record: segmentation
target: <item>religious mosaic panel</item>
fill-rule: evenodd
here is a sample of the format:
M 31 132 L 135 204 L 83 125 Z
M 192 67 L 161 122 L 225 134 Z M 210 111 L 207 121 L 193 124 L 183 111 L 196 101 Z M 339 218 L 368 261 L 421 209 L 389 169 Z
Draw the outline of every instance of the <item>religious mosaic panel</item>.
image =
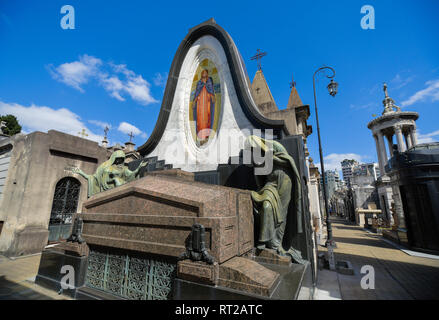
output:
M 175 277 L 176 269 L 176 264 L 159 258 L 148 258 L 126 252 L 105 250 L 100 248 L 90 248 L 86 281 L 86 286 L 100 290 L 125 298 L 132 300 L 166 300 L 171 298 L 172 286 L 172 282 Z
M 218 71 L 213 62 L 208 59 L 204 59 L 199 65 L 197 69 L 192 83 L 189 109 L 189 118 L 191 126 L 191 132 L 196 145 L 200 147 L 204 145 L 214 136 L 218 129 L 219 119 L 221 108 L 221 92 L 220 81 Z

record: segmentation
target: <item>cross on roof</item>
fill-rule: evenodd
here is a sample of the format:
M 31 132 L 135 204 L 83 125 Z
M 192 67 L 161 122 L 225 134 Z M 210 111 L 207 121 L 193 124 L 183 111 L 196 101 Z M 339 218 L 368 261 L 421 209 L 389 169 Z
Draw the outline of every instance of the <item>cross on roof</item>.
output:
M 265 52 L 261 52 L 260 48 L 259 50 L 258 48 L 257 51 L 256 55 L 250 58 L 252 60 L 257 60 L 258 66 L 258 70 L 262 70 L 261 65 L 261 61 L 259 60 L 263 59 L 261 58 L 267 55 L 267 53 Z
M 130 137 L 130 141 L 131 143 L 134 136 L 132 132 L 130 132 L 129 137 Z
M 293 78 L 293 74 L 292 76 L 292 82 L 290 82 L 290 89 L 296 86 L 296 83 Z
M 87 134 L 85 129 L 81 129 L 83 130 L 81 132 L 77 132 L 79 133 L 77 134 L 83 138 L 89 135 Z

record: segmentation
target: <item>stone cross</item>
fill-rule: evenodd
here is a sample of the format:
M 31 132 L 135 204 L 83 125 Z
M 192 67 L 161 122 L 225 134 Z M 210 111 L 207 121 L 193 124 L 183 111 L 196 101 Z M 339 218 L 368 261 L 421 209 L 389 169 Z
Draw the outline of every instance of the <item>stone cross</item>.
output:
M 131 143 L 134 136 L 132 132 L 130 132 L 129 137 L 130 137 L 130 141 Z
M 86 129 L 82 129 L 82 131 L 77 133 L 83 138 L 87 136 L 88 136 L 88 135 L 85 130 Z

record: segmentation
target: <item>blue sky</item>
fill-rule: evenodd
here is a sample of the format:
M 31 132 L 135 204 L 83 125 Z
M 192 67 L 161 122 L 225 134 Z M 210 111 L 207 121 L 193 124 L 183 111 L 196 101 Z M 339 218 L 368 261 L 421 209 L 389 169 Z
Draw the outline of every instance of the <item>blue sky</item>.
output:
M 113 143 L 125 143 L 131 130 L 135 135 L 134 142 L 140 146 L 153 130 L 161 104 L 166 76 L 177 48 L 190 28 L 212 17 L 232 36 L 245 61 L 249 75 L 252 80 L 258 66 L 250 58 L 258 48 L 269 53 L 262 61 L 263 71 L 278 106 L 283 109 L 287 104 L 290 88 L 292 74 L 303 102 L 310 105 L 311 115 L 309 122 L 315 130 L 309 138 L 308 145 L 312 157 L 319 163 L 312 86 L 312 75 L 317 68 L 325 64 L 335 68 L 340 91 L 334 99 L 326 91 L 327 79 L 320 77 L 317 83 L 317 95 L 323 147 L 327 168 L 334 168 L 347 155 L 363 161 L 376 161 L 376 149 L 367 123 L 382 111 L 383 81 L 388 83 L 390 95 L 402 109 L 421 113 L 417 124 L 420 141 L 439 141 L 439 18 L 439 1 L 432 0 L 412 1 L 291 1 L 237 1 L 179 2 L 165 1 L 0 1 L 0 113 L 16 113 L 26 132 L 53 128 L 75 134 L 85 127 L 90 138 L 100 140 L 103 124 L 110 124 L 109 140 Z M 61 7 L 68 4 L 75 8 L 75 30 L 64 30 L 60 27 Z M 363 30 L 360 26 L 361 15 L 360 10 L 363 5 L 372 5 L 375 10 L 375 30 Z

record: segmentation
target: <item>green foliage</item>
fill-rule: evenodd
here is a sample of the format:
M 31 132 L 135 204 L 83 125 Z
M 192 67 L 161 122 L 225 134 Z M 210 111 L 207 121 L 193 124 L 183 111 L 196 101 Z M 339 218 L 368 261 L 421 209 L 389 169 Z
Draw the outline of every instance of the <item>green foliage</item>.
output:
M 18 122 L 16 117 L 13 115 L 9 114 L 9 115 L 0 116 L 0 122 L 2 121 L 6 122 L 6 127 L 2 128 L 3 133 L 7 135 L 12 136 L 16 134 L 21 132 L 22 127 L 21 126 Z

